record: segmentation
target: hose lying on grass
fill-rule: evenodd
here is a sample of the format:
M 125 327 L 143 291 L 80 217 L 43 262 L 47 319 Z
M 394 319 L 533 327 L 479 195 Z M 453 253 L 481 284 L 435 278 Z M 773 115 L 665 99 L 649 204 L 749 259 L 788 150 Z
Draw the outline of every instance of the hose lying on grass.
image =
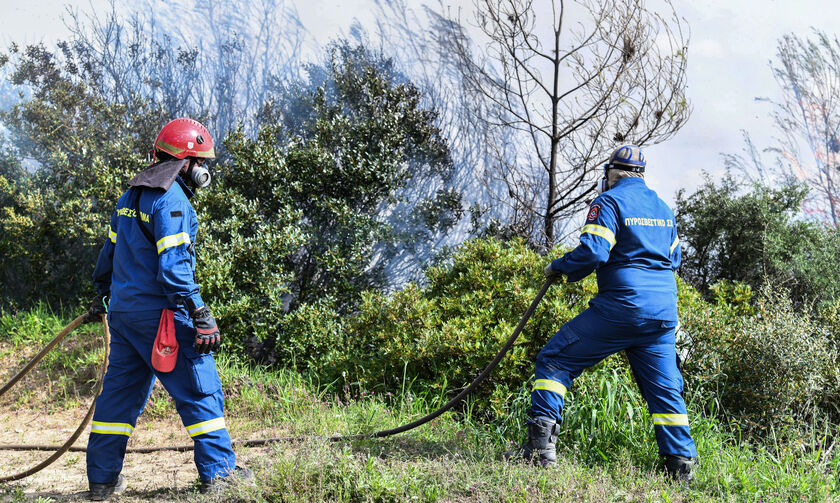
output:
M 8 476 L 0 477 L 0 483 L 18 480 L 34 474 L 50 465 L 66 452 L 73 449 L 72 445 L 85 429 L 92 418 L 95 407 L 96 397 L 101 391 L 108 360 L 110 344 L 110 333 L 107 318 L 103 313 L 102 317 L 103 329 L 105 337 L 105 352 L 101 368 L 100 377 L 97 383 L 95 393 L 87 412 L 82 421 L 70 437 L 60 446 L 56 446 L 49 449 L 57 451 L 46 459 L 30 469 Z M 62 340 L 76 328 L 81 325 L 85 315 L 78 317 L 68 325 L 18 373 L 6 384 L 0 390 L 0 397 L 10 389 L 19 381 L 47 354 Z
M 494 358 L 468 386 L 438 409 L 414 421 L 395 428 L 369 433 L 351 435 L 329 436 L 308 435 L 304 436 L 267 438 L 234 441 L 233 445 L 249 447 L 284 442 L 296 442 L 315 439 L 332 442 L 365 439 L 381 438 L 409 431 L 433 420 L 459 403 L 486 379 L 513 345 L 553 281 L 550 277 L 545 282 L 520 320 L 516 328 Z M 60 446 L 40 445 L 0 445 L 0 450 L 27 451 L 57 451 L 47 459 L 26 471 L 0 478 L 0 483 L 18 480 L 34 474 L 50 465 L 66 452 L 86 452 L 87 447 L 73 447 L 72 445 L 87 426 L 93 415 L 96 399 L 94 398 L 85 417 L 67 441 Z M 66 327 L 14 377 L 0 389 L 0 397 L 22 378 L 51 350 L 64 338 L 82 323 L 84 315 L 75 319 Z M 95 394 L 97 397 L 101 391 L 107 365 L 110 341 L 110 334 L 106 316 L 102 314 L 102 319 L 105 338 L 105 353 Z M 128 448 L 125 452 L 140 453 L 149 453 L 161 451 L 177 451 L 181 452 L 193 450 L 193 444 L 188 445 L 133 448 Z

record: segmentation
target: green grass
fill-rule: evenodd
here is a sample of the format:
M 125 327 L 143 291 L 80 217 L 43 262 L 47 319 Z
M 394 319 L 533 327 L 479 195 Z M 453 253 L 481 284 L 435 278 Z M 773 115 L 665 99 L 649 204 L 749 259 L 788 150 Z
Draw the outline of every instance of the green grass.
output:
M 692 428 L 702 462 L 696 482 L 689 489 L 673 484 L 662 476 L 651 422 L 635 387 L 623 373 L 606 365 L 582 378 L 595 381 L 576 395 L 570 392 L 566 419 L 559 441 L 559 468 L 550 471 L 498 461 L 503 450 L 524 438 L 523 419 L 529 396 L 524 389 L 511 400 L 510 415 L 490 421 L 478 421 L 479 410 L 469 415 L 449 413 L 412 432 L 386 439 L 331 443 L 318 440 L 272 446 L 270 455 L 260 457 L 257 466 L 260 482 L 257 488 L 225 496 L 245 501 L 733 501 L 763 502 L 801 501 L 818 502 L 840 500 L 840 457 L 831 446 L 831 430 L 805 429 L 799 434 L 761 443 L 740 439 L 731 427 L 697 411 L 698 396 L 691 402 Z M 228 415 L 260 418 L 254 422 L 283 426 L 290 436 L 371 432 L 404 424 L 440 406 L 442 397 L 412 393 L 410 387 L 402 393 L 388 395 L 350 394 L 346 389 L 338 391 L 289 371 L 270 371 L 242 364 L 222 355 L 218 362 L 228 396 Z
M 218 501 L 469 501 L 551 502 L 562 501 L 739 502 L 840 501 L 840 459 L 835 442 L 837 428 L 814 424 L 766 438 L 744 439 L 738 433 L 737 425 L 722 422 L 701 396 L 688 396 L 692 430 L 702 462 L 695 482 L 689 489 L 672 483 L 662 476 L 650 418 L 634 384 L 620 366 L 609 361 L 584 375 L 570 392 L 564 425 L 558 443 L 559 466 L 551 471 L 498 461 L 502 452 L 524 438 L 524 412 L 530 401 L 525 387 L 509 399 L 507 414 L 493 417 L 469 403 L 460 413 L 450 412 L 414 431 L 387 439 L 329 443 L 314 438 L 303 442 L 275 444 L 251 459 L 259 480 L 255 488 L 234 488 Z M 375 395 L 285 370 L 268 370 L 223 354 L 216 358 L 226 394 L 227 416 L 240 419 L 240 432 L 276 427 L 289 436 L 372 432 L 406 423 L 438 407 L 445 397 L 414 392 L 409 382 L 394 392 Z M 76 335 L 67 348 L 46 359 L 37 377 L 62 392 L 50 395 L 50 408 L 71 405 L 73 396 L 89 397 L 89 376 L 100 356 L 97 336 Z M 0 315 L 0 342 L 4 344 L 3 362 L 15 357 L 10 352 L 28 345 L 46 343 L 70 318 L 40 308 L 31 312 Z M 169 398 L 156 391 L 144 414 L 161 415 L 175 414 Z M 24 398 L 17 397 L 18 405 L 28 405 Z M 7 491 L 4 496 L 19 497 Z
M 82 326 L 66 337 L 54 350 L 47 354 L 35 369 L 10 392 L 14 406 L 31 407 L 41 403 L 44 396 L 51 397 L 47 404 L 53 407 L 65 407 L 77 405 L 91 395 L 100 370 L 104 352 L 104 337 L 100 323 Z M 28 311 L 14 313 L 0 312 L 0 358 L 5 364 L 0 373 L 4 379 L 10 378 L 19 370 L 79 314 L 69 311 L 55 313 L 45 305 L 41 304 Z

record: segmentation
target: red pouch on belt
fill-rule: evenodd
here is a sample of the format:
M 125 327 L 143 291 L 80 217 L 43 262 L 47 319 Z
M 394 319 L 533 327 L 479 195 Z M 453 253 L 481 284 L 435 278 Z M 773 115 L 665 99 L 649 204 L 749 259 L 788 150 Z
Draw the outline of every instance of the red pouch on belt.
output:
M 173 370 L 177 361 L 178 347 L 174 324 L 174 311 L 167 309 L 163 309 L 156 337 L 153 345 L 151 359 L 152 365 L 157 371 L 165 373 Z

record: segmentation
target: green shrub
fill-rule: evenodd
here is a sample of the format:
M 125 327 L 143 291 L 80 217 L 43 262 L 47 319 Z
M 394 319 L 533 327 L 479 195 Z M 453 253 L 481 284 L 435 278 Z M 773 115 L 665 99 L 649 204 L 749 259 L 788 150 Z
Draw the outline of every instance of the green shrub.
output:
M 0 193 L 0 251 L 4 259 L 0 271 L 1 305 L 27 305 L 44 300 L 55 306 L 89 296 L 93 291 L 90 277 L 99 249 L 107 239 L 109 219 L 130 176 L 144 167 L 143 154 L 152 140 L 150 125 L 161 122 L 158 108 L 145 101 L 135 99 L 129 107 L 114 102 L 95 85 L 87 71 L 74 72 L 71 61 L 39 45 L 25 47 L 7 66 L 12 83 L 29 89 L 29 97 L 0 113 L 0 122 L 8 132 L 8 138 L 0 138 Z M 35 169 L 21 169 L 22 158 L 34 163 Z
M 454 169 L 446 138 L 436 126 L 436 110 L 422 105 L 423 93 L 395 69 L 393 61 L 367 48 L 341 41 L 328 45 L 323 65 L 308 65 L 306 78 L 293 83 L 266 107 L 267 117 L 277 124 L 277 135 L 272 141 L 285 155 L 274 167 L 280 174 L 279 183 L 303 217 L 300 222 L 308 237 L 297 253 L 293 264 L 295 304 L 313 302 L 329 296 L 343 314 L 354 311 L 361 291 L 388 287 L 386 268 L 403 266 L 412 269 L 435 249 L 435 243 L 449 232 L 461 216 L 461 195 L 450 188 Z
M 337 346 L 342 349 L 333 354 L 325 367 L 332 378 L 341 377 L 368 390 L 398 390 L 408 381 L 418 389 L 438 394 L 465 386 L 492 358 L 512 332 L 543 282 L 542 270 L 548 259 L 534 252 L 521 240 L 506 242 L 491 239 L 469 241 L 452 257 L 452 262 L 430 268 L 426 274 L 428 284 L 422 288 L 413 284 L 392 294 L 370 292 L 364 295 L 358 313 L 347 321 L 347 328 Z M 489 397 L 497 412 L 505 408 L 507 400 L 533 373 L 536 354 L 559 327 L 581 311 L 596 288 L 593 277 L 575 284 L 557 283 L 547 294 L 524 330 L 517 343 L 482 388 L 481 396 Z
M 201 223 L 197 238 L 197 278 L 202 287 L 202 297 L 210 304 L 226 340 L 225 351 L 245 353 L 247 339 L 254 337 L 264 340 L 272 335 L 278 322 L 284 315 L 293 274 L 290 265 L 291 257 L 307 238 L 299 226 L 300 212 L 291 207 L 290 199 L 284 187 L 282 171 L 277 168 L 283 161 L 283 154 L 274 144 L 274 131 L 265 127 L 256 140 L 247 139 L 240 131 L 230 135 L 224 144 L 233 159 L 216 167 L 213 172 L 217 177 L 211 190 L 200 191 L 194 200 Z
M 345 327 L 344 318 L 338 315 L 335 303 L 332 299 L 326 298 L 313 303 L 304 304 L 282 318 L 276 326 L 269 344 L 265 345 L 265 350 L 256 354 L 261 358 L 271 363 L 279 362 L 285 367 L 301 371 L 310 369 L 322 374 L 321 367 L 332 359 L 337 352 L 343 352 L 345 348 L 341 344 Z
M 815 313 L 816 317 L 819 322 L 827 327 L 830 336 L 836 345 L 840 346 L 840 299 L 830 304 L 824 304 L 821 309 L 817 310 Z
M 840 400 L 840 354 L 830 327 L 811 316 L 797 311 L 784 293 L 772 292 L 766 287 L 751 307 L 747 296 L 741 306 L 718 300 L 716 304 L 703 303 L 693 289 L 686 297 L 692 297 L 681 309 L 683 328 L 681 344 L 687 355 L 683 368 L 690 388 L 700 393 L 708 409 L 719 405 L 723 413 L 736 422 L 745 432 L 761 434 L 771 431 L 797 430 L 821 420 L 840 421 L 837 404 Z M 726 289 L 733 290 L 731 286 L 718 288 L 719 292 Z
M 287 346 L 309 352 L 323 378 L 368 390 L 395 391 L 410 385 L 414 391 L 443 395 L 464 387 L 492 358 L 514 328 L 543 281 L 541 271 L 547 261 L 518 240 L 506 242 L 492 239 L 469 241 L 453 255 L 451 262 L 427 270 L 427 286 L 412 285 L 391 294 L 367 292 L 357 314 L 339 320 L 322 305 L 282 326 Z M 678 279 L 678 300 L 682 325 L 677 341 L 688 391 L 709 414 L 723 413 L 746 432 L 760 434 L 825 419 L 837 422 L 840 387 L 838 348 L 826 323 L 798 312 L 783 294 L 771 294 L 766 290 L 757 295 L 745 284 L 719 282 L 713 287 L 714 301 L 706 301 L 698 291 Z M 586 303 L 596 292 L 594 275 L 576 284 L 558 283 L 551 288 L 514 347 L 474 398 L 480 404 L 491 404 L 493 413 L 502 414 L 521 407 L 510 400 L 532 378 L 536 354 L 560 326 L 586 308 Z M 642 407 L 624 358 L 615 357 L 584 373 L 571 389 L 571 404 L 577 396 L 590 405 L 580 414 L 597 415 L 601 396 L 615 396 L 614 391 L 604 392 L 605 381 L 622 390 L 622 398 L 635 404 L 613 408 L 633 420 L 633 407 Z

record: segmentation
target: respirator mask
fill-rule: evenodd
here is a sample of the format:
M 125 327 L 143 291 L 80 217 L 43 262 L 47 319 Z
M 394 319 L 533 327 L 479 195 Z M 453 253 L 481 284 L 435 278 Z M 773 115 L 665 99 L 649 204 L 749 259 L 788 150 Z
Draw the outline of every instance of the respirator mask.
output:
M 182 172 L 186 181 L 190 182 L 195 188 L 206 188 L 210 183 L 212 178 L 209 170 L 204 165 L 204 158 L 199 161 L 192 159 L 190 159 L 186 172 Z M 157 152 L 153 149 L 147 152 L 147 162 L 150 167 L 158 160 Z
M 203 160 L 200 165 L 197 161 L 191 161 L 187 171 L 187 177 L 196 188 L 206 188 L 210 183 L 212 178 L 209 170 L 203 165 Z
M 607 162 L 604 166 L 603 178 L 598 182 L 597 186 L 597 190 L 598 194 L 602 194 L 608 190 L 609 190 L 608 179 L 607 171 L 608 171 L 609 164 Z

